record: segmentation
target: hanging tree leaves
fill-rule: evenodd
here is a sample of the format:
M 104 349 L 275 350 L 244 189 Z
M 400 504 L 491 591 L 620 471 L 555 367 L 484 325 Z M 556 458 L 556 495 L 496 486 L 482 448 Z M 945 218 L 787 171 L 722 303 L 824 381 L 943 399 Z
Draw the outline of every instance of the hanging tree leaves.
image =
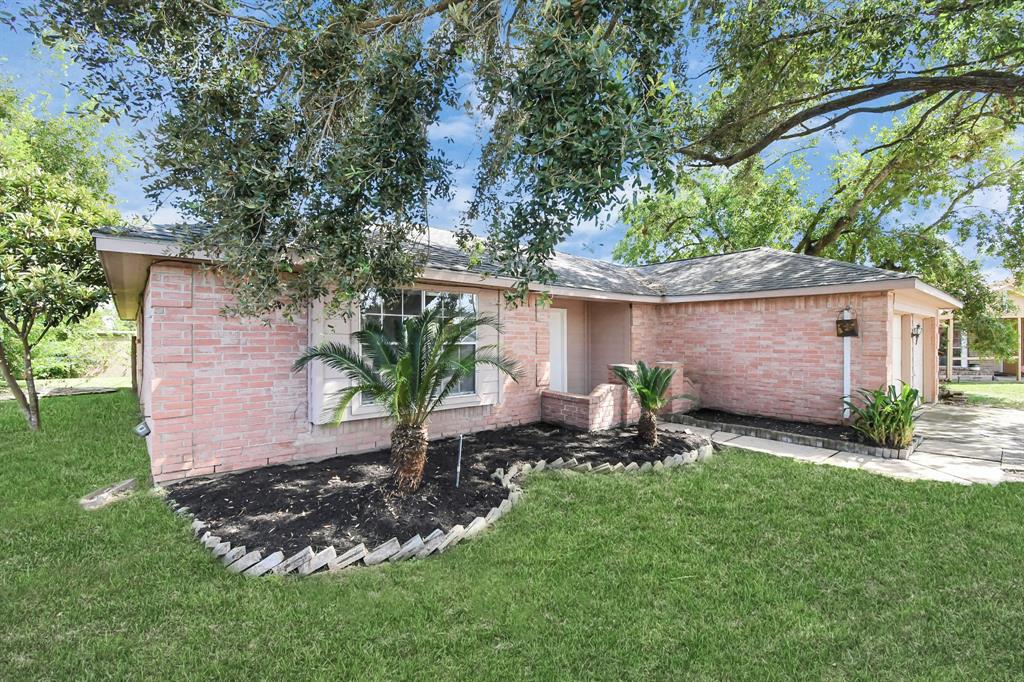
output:
M 821 133 L 854 116 L 925 109 L 929 118 L 965 113 L 964 119 L 1019 121 L 1024 79 L 1020 0 L 823 2 L 701 0 L 629 2 L 622 0 L 453 0 L 344 3 L 292 0 L 253 3 L 236 0 L 53 0 L 39 5 L 28 17 L 30 27 L 49 41 L 64 41 L 87 72 L 86 86 L 117 111 L 160 121 L 152 141 L 153 193 L 175 197 L 186 216 L 213 226 L 197 246 L 221 258 L 238 294 L 237 311 L 259 314 L 333 292 L 341 299 L 410 281 L 421 263 L 405 242 L 423 229 L 428 202 L 450 196 L 451 163 L 429 140 L 427 130 L 447 107 L 474 106 L 486 136 L 468 218 L 483 220 L 490 228 L 488 253 L 521 282 L 548 279 L 547 258 L 577 223 L 595 218 L 638 186 L 668 191 L 688 165 L 734 165 L 756 157 L 776 143 Z M 885 141 L 846 184 L 872 193 L 896 173 L 880 160 L 923 139 L 923 129 L 907 131 L 909 143 Z M 824 232 L 806 251 L 842 249 L 847 227 L 837 239 Z M 703 73 L 693 68 L 694 58 L 708 61 Z

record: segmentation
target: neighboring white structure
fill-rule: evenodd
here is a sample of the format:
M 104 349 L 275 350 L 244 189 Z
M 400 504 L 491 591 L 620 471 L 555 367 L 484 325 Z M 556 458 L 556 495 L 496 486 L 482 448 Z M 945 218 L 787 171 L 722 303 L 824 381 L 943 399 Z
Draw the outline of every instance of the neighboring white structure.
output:
M 1006 293 L 1015 307 L 1002 317 L 1016 324 L 1020 346 L 1017 355 L 1004 359 L 991 358 L 978 355 L 972 355 L 970 338 L 951 317 L 947 318 L 945 358 L 945 375 L 947 379 L 951 377 L 1001 374 L 1015 376 L 1019 383 L 1022 379 L 1022 368 L 1021 357 L 1024 353 L 1024 292 L 1011 282 L 1005 282 L 992 287 L 994 291 Z

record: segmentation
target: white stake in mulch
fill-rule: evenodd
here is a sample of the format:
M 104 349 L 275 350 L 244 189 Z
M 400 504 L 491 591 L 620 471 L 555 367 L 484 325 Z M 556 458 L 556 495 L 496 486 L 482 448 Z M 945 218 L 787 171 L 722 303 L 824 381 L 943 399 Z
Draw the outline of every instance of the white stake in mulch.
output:
M 459 441 L 456 474 L 455 485 L 456 489 L 459 486 L 461 467 L 461 462 L 463 446 L 463 434 L 460 434 Z

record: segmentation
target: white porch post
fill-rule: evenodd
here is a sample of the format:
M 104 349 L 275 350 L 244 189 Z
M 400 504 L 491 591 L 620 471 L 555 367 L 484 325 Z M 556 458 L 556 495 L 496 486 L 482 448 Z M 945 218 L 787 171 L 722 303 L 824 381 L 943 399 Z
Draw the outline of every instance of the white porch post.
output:
M 946 377 L 947 381 L 952 381 L 953 355 L 953 330 L 954 318 L 952 314 L 948 319 L 946 338 Z

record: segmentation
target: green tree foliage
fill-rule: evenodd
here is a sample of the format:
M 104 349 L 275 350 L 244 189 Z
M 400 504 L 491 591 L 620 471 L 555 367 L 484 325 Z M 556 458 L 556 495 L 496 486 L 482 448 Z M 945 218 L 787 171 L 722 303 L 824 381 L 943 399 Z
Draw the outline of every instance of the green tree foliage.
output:
M 1024 0 L 923 1 L 727 0 L 371 0 L 354 4 L 312 1 L 54 0 L 40 4 L 28 17 L 30 27 L 51 42 L 63 41 L 87 72 L 86 86 L 117 111 L 159 118 L 150 153 L 155 172 L 152 191 L 178 196 L 185 215 L 213 226 L 199 247 L 222 257 L 236 287 L 240 312 L 260 313 L 330 292 L 344 300 L 373 286 L 388 288 L 410 281 L 420 263 L 404 242 L 422 228 L 428 201 L 450 193 L 451 165 L 426 132 L 445 107 L 468 106 L 482 124 L 484 145 L 469 218 L 490 225 L 489 254 L 521 281 L 550 278 L 546 259 L 575 224 L 597 217 L 640 185 L 668 191 L 678 170 L 690 164 L 733 166 L 760 154 L 776 142 L 820 133 L 851 117 L 924 108 L 917 118 L 948 122 L 954 131 L 1019 121 L 1024 78 L 1021 20 Z M 875 186 L 898 174 L 900 162 L 889 160 L 929 141 L 930 126 L 905 129 L 849 169 L 843 206 L 859 214 L 854 187 L 875 195 Z M 841 241 L 848 220 L 832 212 L 811 235 L 808 252 L 825 251 Z M 694 57 L 705 57 L 707 69 L 695 69 Z
M 760 246 L 788 249 L 804 224 L 811 220 L 814 210 L 813 201 L 803 198 L 801 193 L 803 177 L 797 164 L 768 175 L 759 160 L 753 160 L 744 169 L 721 171 L 701 170 L 679 175 L 676 186 L 672 191 L 652 194 L 625 208 L 622 214 L 628 228 L 623 240 L 615 246 L 614 257 L 629 263 L 652 263 L 739 250 Z
M 99 376 L 113 366 L 127 366 L 131 352 L 130 342 L 134 328 L 133 323 L 120 320 L 112 306 L 106 305 L 79 322 L 50 329 L 37 343 L 38 331 L 32 334 L 32 368 L 35 379 L 61 379 Z M 21 352 L 21 345 L 17 335 L 6 326 L 0 324 L 0 332 L 2 336 L 8 364 L 16 379 L 24 380 Z
M 0 339 L 0 370 L 32 429 L 40 428 L 38 397 L 34 383 L 33 350 L 57 328 L 81 321 L 109 297 L 104 275 L 91 239 L 90 228 L 114 223 L 119 219 L 107 190 L 109 164 L 115 158 L 96 142 L 101 121 L 97 116 L 86 114 L 41 115 L 13 89 L 0 89 L 0 321 L 9 333 Z M 14 337 L 26 387 L 23 391 L 9 362 L 7 344 Z

